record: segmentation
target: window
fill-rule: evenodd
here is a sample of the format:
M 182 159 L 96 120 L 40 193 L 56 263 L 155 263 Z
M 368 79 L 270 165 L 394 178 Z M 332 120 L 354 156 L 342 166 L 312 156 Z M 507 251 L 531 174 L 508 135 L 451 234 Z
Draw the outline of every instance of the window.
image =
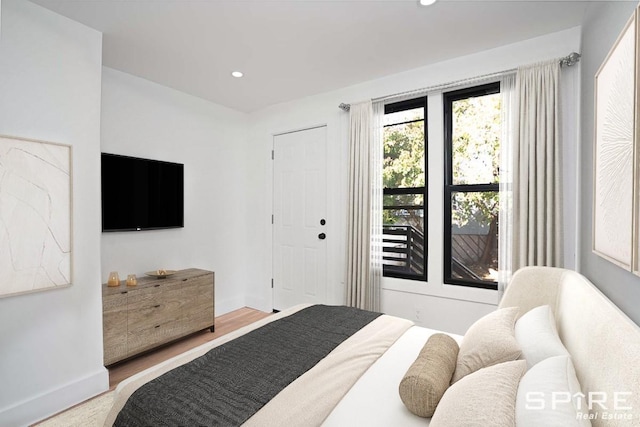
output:
M 383 192 L 383 276 L 419 280 L 426 280 L 426 204 L 426 157 L 425 153 L 426 139 L 426 97 L 419 98 L 385 105 L 384 129 Z
M 444 93 L 445 135 L 444 243 L 444 283 L 497 289 L 498 251 L 499 176 L 501 125 L 501 100 L 499 83 Z

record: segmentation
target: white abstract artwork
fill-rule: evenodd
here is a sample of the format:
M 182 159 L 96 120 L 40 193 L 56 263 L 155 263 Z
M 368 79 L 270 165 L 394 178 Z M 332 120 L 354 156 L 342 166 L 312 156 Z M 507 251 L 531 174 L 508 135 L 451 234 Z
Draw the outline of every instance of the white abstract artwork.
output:
M 635 51 L 636 47 L 635 20 L 632 18 L 596 75 L 596 132 L 594 162 L 594 221 L 593 248 L 596 253 L 630 271 L 632 262 L 634 198 L 633 194 L 634 170 L 633 162 L 635 150 L 635 119 L 636 85 Z
M 0 136 L 0 297 L 71 285 L 72 258 L 71 213 L 71 150 L 70 146 Z

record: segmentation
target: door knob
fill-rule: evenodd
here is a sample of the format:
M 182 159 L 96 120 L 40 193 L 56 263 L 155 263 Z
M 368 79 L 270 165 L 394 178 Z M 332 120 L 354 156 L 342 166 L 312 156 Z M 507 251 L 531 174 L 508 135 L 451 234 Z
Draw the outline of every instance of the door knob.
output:
M 320 240 L 324 240 L 326 238 L 326 234 L 324 233 L 320 233 L 318 236 L 318 237 Z

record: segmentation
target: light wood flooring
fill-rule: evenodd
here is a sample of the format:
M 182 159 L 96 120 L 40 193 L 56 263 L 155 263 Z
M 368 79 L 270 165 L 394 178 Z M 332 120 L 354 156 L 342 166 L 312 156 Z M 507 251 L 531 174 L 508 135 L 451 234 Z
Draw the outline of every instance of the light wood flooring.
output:
M 259 320 L 272 314 L 245 307 L 215 318 L 215 332 L 211 333 L 208 329 L 189 336 L 176 342 L 160 348 L 127 361 L 124 361 L 109 367 L 109 386 L 112 391 L 122 381 L 150 367 L 193 348 Z

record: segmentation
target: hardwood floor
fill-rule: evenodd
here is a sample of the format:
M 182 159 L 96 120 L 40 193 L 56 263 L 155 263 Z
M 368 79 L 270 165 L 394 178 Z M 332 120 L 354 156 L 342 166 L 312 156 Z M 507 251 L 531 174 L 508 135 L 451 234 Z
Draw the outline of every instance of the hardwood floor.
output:
M 215 331 L 213 334 L 207 330 L 199 332 L 176 342 L 162 347 L 158 349 L 142 355 L 130 360 L 121 362 L 109 367 L 109 386 L 111 391 L 123 380 L 141 371 L 193 348 L 271 315 L 272 314 L 245 307 L 215 318 Z

